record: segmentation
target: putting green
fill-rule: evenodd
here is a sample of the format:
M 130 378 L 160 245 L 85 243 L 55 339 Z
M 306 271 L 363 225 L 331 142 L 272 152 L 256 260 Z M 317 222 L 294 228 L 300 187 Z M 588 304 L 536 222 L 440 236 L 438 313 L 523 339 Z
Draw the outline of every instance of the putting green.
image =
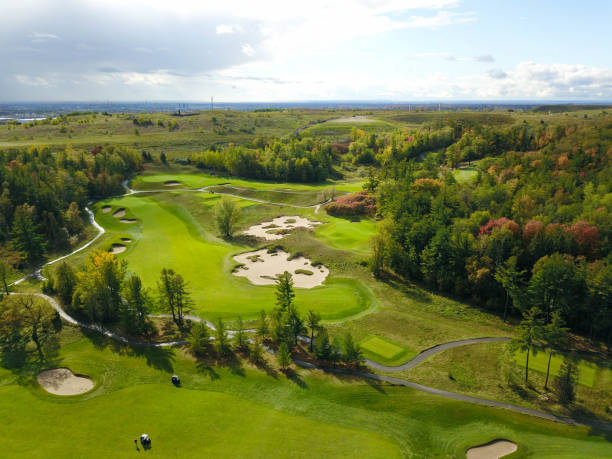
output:
M 126 237 L 126 232 L 133 241 L 119 257 L 128 261 L 129 269 L 141 276 L 145 285 L 154 288 L 159 277 L 160 270 L 164 267 L 173 269 L 182 275 L 188 283 L 195 303 L 194 310 L 209 317 L 242 315 L 246 317 L 254 316 L 262 309 L 271 309 L 274 305 L 274 286 L 253 286 L 248 280 L 230 275 L 234 263 L 232 256 L 246 249 L 220 241 L 204 231 L 183 207 L 155 196 L 147 195 L 135 195 L 114 199 L 96 204 L 97 213 L 96 218 L 108 231 L 111 237 Z M 338 319 L 352 315 L 368 308 L 372 299 L 368 290 L 357 281 L 350 279 L 333 278 L 333 273 L 323 286 L 310 289 L 297 289 L 296 304 L 303 311 L 312 309 L 318 312 L 326 319 Z M 126 208 L 126 212 L 138 219 L 138 223 L 130 225 L 122 224 L 110 215 L 98 210 L 105 205 Z M 216 197 L 203 193 L 205 200 L 202 204 L 207 205 Z M 248 201 L 240 201 L 249 205 Z
M 366 357 L 383 364 L 389 364 L 394 365 L 402 363 L 417 355 L 415 351 L 399 344 L 395 343 L 388 339 L 373 335 L 369 335 L 359 343 L 359 344 Z
M 370 252 L 369 240 L 376 232 L 376 223 L 372 220 L 368 219 L 352 222 L 346 219 L 328 216 L 329 222 L 319 227 L 315 230 L 315 234 L 325 242 L 331 246 L 342 250 L 353 251 L 362 254 L 366 254 Z
M 232 395 L 200 390 L 177 389 L 169 385 L 152 384 L 136 386 L 89 400 L 72 403 L 62 403 L 38 398 L 25 389 L 15 386 L 0 388 L 0 415 L 3 419 L 2 454 L 11 457 L 139 457 L 133 439 L 146 432 L 152 440 L 152 448 L 149 453 L 161 457 L 184 457 L 400 457 L 398 445 L 376 434 L 313 421 L 305 418 L 284 413 Z M 28 410 L 16 410 L 15 406 L 27 406 Z M 38 445 L 33 447 L 34 438 Z

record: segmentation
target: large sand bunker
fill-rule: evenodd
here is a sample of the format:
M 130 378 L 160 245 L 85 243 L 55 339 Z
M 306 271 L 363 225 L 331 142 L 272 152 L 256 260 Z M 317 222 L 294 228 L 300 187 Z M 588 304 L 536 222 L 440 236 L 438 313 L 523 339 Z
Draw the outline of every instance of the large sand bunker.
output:
M 309 260 L 301 256 L 293 259 L 289 260 L 289 254 L 281 250 L 269 254 L 267 249 L 260 250 L 241 254 L 233 257 L 234 260 L 242 265 L 236 268 L 233 273 L 234 275 L 247 278 L 252 283 L 256 285 L 272 285 L 276 283 L 277 276 L 286 271 L 290 272 L 293 277 L 294 286 L 301 288 L 312 288 L 321 285 L 329 274 L 329 269 L 322 265 L 313 266 Z
M 113 213 L 113 217 L 116 218 L 120 218 L 125 216 L 126 212 L 125 208 L 121 208 L 117 210 L 117 211 Z
M 94 387 L 94 383 L 90 378 L 73 374 L 71 370 L 67 368 L 59 368 L 43 371 L 37 376 L 37 380 L 42 387 L 47 391 L 56 395 L 74 395 L 84 393 L 90 390 Z
M 252 226 L 242 234 L 249 235 L 270 240 L 275 240 L 282 239 L 287 233 L 296 228 L 305 228 L 312 229 L 321 224 L 321 222 L 311 221 L 309 219 L 296 216 L 281 216 L 265 222 Z
M 486 444 L 468 449 L 466 455 L 468 459 L 497 459 L 517 451 L 517 445 L 514 443 L 507 440 L 495 440 Z

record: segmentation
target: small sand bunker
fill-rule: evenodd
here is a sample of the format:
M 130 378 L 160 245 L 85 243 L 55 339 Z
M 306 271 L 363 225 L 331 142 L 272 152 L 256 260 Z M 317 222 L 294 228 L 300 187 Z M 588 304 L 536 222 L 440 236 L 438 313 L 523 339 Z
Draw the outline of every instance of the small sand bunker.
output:
M 466 453 L 467 459 L 497 459 L 510 454 L 517 450 L 517 445 L 514 443 L 507 440 L 495 440 L 486 444 L 470 448 Z
M 233 257 L 234 260 L 242 265 L 234 270 L 233 274 L 242 277 L 246 277 L 252 283 L 256 285 L 272 285 L 276 283 L 277 276 L 286 271 L 290 272 L 293 277 L 294 286 L 301 288 L 312 288 L 323 284 L 330 271 L 324 265 L 313 266 L 309 260 L 303 257 L 299 257 L 289 260 L 289 254 L 280 250 L 270 254 L 266 248 L 260 250 L 241 254 Z
M 74 395 L 84 393 L 90 390 L 94 387 L 94 382 L 89 378 L 85 376 L 80 376 L 73 374 L 71 370 L 67 368 L 60 368 L 43 371 L 37 377 L 39 384 L 47 391 L 56 395 Z
M 125 208 L 121 208 L 117 210 L 117 211 L 113 213 L 113 217 L 116 218 L 120 218 L 125 216 L 126 212 Z
M 102 210 L 103 213 L 109 213 L 112 209 L 112 207 L 110 206 L 103 206 L 101 210 Z
M 172 181 L 168 181 L 164 182 L 164 185 L 167 186 L 177 186 L 181 185 L 181 183 L 177 181 L 171 180 Z
M 126 250 L 126 246 L 121 244 L 113 244 L 111 248 L 110 252 L 114 254 L 118 254 L 123 252 Z
M 312 229 L 321 224 L 321 222 L 311 221 L 309 219 L 296 216 L 282 216 L 269 221 L 263 222 L 257 225 L 252 226 L 242 234 L 249 235 L 270 240 L 275 240 L 282 239 L 287 233 L 296 228 L 305 228 Z
M 121 240 L 122 242 L 127 243 L 131 243 L 132 241 L 131 239 L 126 237 L 122 237 Z
M 135 223 L 138 221 L 135 219 L 122 219 L 121 218 L 120 223 L 128 224 Z

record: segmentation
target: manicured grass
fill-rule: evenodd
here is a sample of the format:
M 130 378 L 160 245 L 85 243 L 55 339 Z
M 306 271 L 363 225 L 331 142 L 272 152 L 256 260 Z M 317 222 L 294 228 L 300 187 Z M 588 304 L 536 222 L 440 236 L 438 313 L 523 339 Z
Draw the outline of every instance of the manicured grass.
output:
M 598 377 L 607 378 L 612 378 L 612 370 L 609 368 L 602 368 L 586 360 L 578 359 L 579 379 L 579 383 L 589 387 L 595 387 Z M 548 352 L 540 352 L 535 355 L 531 354 L 529 360 L 529 366 L 530 370 L 534 370 L 545 374 L 547 370 L 548 360 Z M 551 375 L 558 376 L 563 360 L 563 356 L 554 354 L 551 360 L 550 371 Z M 526 361 L 526 353 L 518 351 L 515 355 L 515 359 L 518 365 L 524 368 Z
M 477 406 L 430 395 L 406 388 L 300 370 L 288 378 L 269 362 L 266 372 L 239 361 L 228 367 L 200 365 L 181 350 L 132 348 L 108 341 L 96 333 L 85 339 L 77 329 L 65 326 L 62 337 L 63 346 L 51 366 L 66 366 L 78 373 L 90 375 L 96 383 L 94 390 L 81 396 L 60 397 L 47 394 L 35 382 L 36 366 L 19 371 L 0 370 L 0 415 L 4 422 L 0 434 L 3 454 L 9 457 L 139 457 L 145 454 L 161 457 L 345 457 L 461 457 L 467 448 L 500 437 L 514 441 L 519 445 L 518 455 L 536 457 L 606 457 L 612 455 L 612 445 L 601 432 L 536 419 L 502 410 Z M 145 453 L 136 451 L 132 440 L 143 432 L 152 437 L 152 449 Z M 180 375 L 183 388 L 174 388 L 170 383 L 170 375 Z
M 331 246 L 343 250 L 351 251 L 367 255 L 370 251 L 369 239 L 376 233 L 376 225 L 374 221 L 369 219 L 362 219 L 358 221 L 351 221 L 346 219 L 329 216 L 325 219 L 329 222 L 315 229 L 315 234 Z
M 372 359 L 381 363 L 393 362 L 399 359 L 405 359 L 409 355 L 411 359 L 416 353 L 403 346 L 399 345 L 381 337 L 371 335 L 359 343 L 360 346 L 365 353 L 369 355 Z
M 279 191 L 283 190 L 313 192 L 331 188 L 332 186 L 339 192 L 349 192 L 361 190 L 362 181 L 355 182 L 335 181 L 330 180 L 326 182 L 313 184 L 273 182 L 240 178 L 219 174 L 214 175 L 206 172 L 201 172 L 194 168 L 190 168 L 187 173 L 179 173 L 174 170 L 168 173 L 159 173 L 156 171 L 151 174 L 145 174 L 137 176 L 131 183 L 131 187 L 138 190 L 159 189 L 170 189 L 173 187 L 167 187 L 163 184 L 168 181 L 177 181 L 187 188 L 201 188 L 207 186 L 220 185 L 225 184 L 238 187 L 250 188 L 256 190 Z
M 154 288 L 162 267 L 171 268 L 182 274 L 189 284 L 195 304 L 194 310 L 209 317 L 220 315 L 233 317 L 240 315 L 247 317 L 255 316 L 261 309 L 270 309 L 274 304 L 274 286 L 253 286 L 248 280 L 230 275 L 233 264 L 232 255 L 244 251 L 245 248 L 224 242 L 203 230 L 185 209 L 160 196 L 143 195 L 123 197 L 96 204 L 97 209 L 110 204 L 113 208 L 124 207 L 128 213 L 138 219 L 138 223 L 130 225 L 121 224 L 111 215 L 97 211 L 97 220 L 110 231 L 107 237 L 115 241 L 117 236 L 123 237 L 127 234 L 133 241 L 119 258 L 128 260 L 129 269 L 141 276 L 146 286 Z M 370 298 L 356 280 L 332 277 L 322 287 L 297 290 L 296 304 L 303 309 L 312 309 L 320 313 L 326 319 L 339 319 L 369 308 Z M 203 204 L 211 208 L 218 196 L 203 193 Z M 249 201 L 240 201 L 243 205 L 252 206 Z
M 472 180 L 476 177 L 478 173 L 475 167 L 461 167 L 463 168 L 453 170 L 453 175 L 455 179 L 459 182 L 466 182 Z

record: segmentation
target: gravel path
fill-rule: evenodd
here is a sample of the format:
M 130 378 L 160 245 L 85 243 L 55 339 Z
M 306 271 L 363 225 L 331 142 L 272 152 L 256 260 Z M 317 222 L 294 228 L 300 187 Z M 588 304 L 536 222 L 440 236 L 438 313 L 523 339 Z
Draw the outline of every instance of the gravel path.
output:
M 378 371 L 393 372 L 393 373 L 408 370 L 418 365 L 428 358 L 443 351 L 457 347 L 468 345 L 481 343 L 509 341 L 511 338 L 503 337 L 487 337 L 483 338 L 478 338 L 455 341 L 436 345 L 423 351 L 409 361 L 399 366 L 387 366 L 368 359 L 365 362 L 368 366 Z

